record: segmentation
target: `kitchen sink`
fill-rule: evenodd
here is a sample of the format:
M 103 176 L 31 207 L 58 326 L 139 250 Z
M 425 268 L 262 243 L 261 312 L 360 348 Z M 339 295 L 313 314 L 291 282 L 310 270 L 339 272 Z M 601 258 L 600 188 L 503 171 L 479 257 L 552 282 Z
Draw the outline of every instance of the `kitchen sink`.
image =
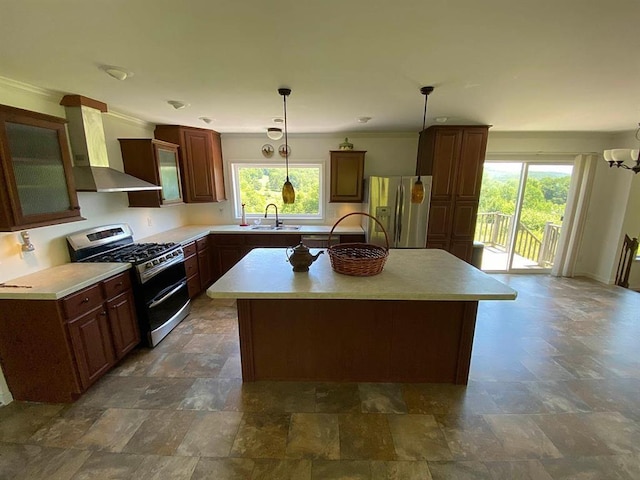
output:
M 250 227 L 253 230 L 280 231 L 284 230 L 295 231 L 300 229 L 300 226 L 286 225 L 275 226 L 271 225 L 255 225 Z

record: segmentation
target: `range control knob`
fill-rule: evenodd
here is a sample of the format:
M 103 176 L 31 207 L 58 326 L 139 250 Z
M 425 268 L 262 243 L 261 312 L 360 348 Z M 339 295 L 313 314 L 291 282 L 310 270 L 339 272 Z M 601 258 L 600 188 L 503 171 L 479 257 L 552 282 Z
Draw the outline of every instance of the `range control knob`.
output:
M 153 266 L 152 262 L 147 262 L 144 267 L 146 268 L 144 269 L 148 269 L 152 267 Z
M 154 259 L 152 263 L 154 264 L 152 265 L 157 265 L 161 262 L 157 259 Z
M 164 257 L 160 257 L 159 261 L 161 262 L 165 262 L 166 260 L 166 258 Z

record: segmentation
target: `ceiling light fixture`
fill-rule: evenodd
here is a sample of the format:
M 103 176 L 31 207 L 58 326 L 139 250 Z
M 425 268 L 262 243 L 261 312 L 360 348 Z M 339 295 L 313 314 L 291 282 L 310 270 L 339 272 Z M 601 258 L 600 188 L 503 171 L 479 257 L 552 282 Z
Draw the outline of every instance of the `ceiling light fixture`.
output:
M 291 94 L 291 90 L 287 88 L 279 88 L 278 93 L 283 96 L 284 114 L 284 127 L 285 151 L 286 179 L 282 189 L 283 204 L 293 204 L 295 201 L 295 191 L 289 179 L 288 172 L 288 164 L 289 148 L 288 143 L 287 120 L 286 97 Z
M 640 173 L 640 149 L 610 149 L 603 152 L 604 159 L 608 162 L 610 167 L 616 166 L 618 168 L 622 168 L 632 170 L 635 174 Z M 635 138 L 640 141 L 640 123 L 639 127 L 636 131 Z M 629 164 L 625 164 L 625 162 L 633 162 Z
M 372 118 L 373 117 L 363 116 L 357 118 L 358 123 L 362 123 L 364 124 L 371 120 Z
M 278 140 L 282 138 L 283 136 L 283 132 L 281 128 L 273 127 L 269 127 L 271 128 L 267 128 L 267 137 L 273 140 Z
M 186 107 L 190 106 L 190 104 L 175 100 L 170 100 L 166 102 L 177 110 L 182 109 Z
M 129 77 L 133 76 L 133 73 L 125 70 L 119 67 L 105 65 L 100 67 L 103 71 L 113 78 L 122 81 L 126 80 Z
M 420 204 L 424 201 L 425 190 L 424 185 L 419 174 L 418 177 L 412 188 L 411 193 L 411 204 Z M 427 103 L 428 95 L 434 90 L 434 86 L 425 86 L 420 89 L 420 91 L 425 97 L 423 120 L 423 123 L 421 132 L 425 130 L 426 123 L 427 109 Z
M 207 124 L 210 124 L 213 120 L 211 118 L 207 117 L 199 117 L 200 120 Z

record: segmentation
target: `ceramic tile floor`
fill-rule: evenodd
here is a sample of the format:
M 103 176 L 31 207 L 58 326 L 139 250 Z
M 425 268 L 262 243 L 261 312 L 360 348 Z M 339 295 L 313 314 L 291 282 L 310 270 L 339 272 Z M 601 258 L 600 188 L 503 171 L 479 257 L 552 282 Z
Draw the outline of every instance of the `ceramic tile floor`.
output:
M 0 479 L 178 479 L 311 479 L 315 480 L 494 479 L 640 479 L 640 294 L 582 279 L 556 279 L 545 275 L 495 276 L 520 292 L 516 302 L 485 302 L 480 305 L 469 385 L 403 384 L 348 384 L 260 382 L 242 385 L 234 303 L 197 298 L 190 316 L 156 348 L 136 350 L 73 405 L 50 405 L 15 402 L 0 409 Z

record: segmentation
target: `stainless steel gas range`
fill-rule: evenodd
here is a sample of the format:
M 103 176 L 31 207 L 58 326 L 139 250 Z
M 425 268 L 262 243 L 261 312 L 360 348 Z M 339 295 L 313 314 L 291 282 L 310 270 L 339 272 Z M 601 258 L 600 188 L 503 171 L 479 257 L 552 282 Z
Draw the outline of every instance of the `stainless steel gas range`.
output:
M 133 243 L 133 230 L 126 224 L 115 224 L 92 228 L 74 233 L 66 237 L 71 260 L 75 262 L 127 262 L 133 265 L 132 275 L 137 314 L 142 336 L 148 346 L 152 347 L 156 345 L 189 314 L 190 302 L 188 293 L 183 250 L 179 244 L 169 243 Z

